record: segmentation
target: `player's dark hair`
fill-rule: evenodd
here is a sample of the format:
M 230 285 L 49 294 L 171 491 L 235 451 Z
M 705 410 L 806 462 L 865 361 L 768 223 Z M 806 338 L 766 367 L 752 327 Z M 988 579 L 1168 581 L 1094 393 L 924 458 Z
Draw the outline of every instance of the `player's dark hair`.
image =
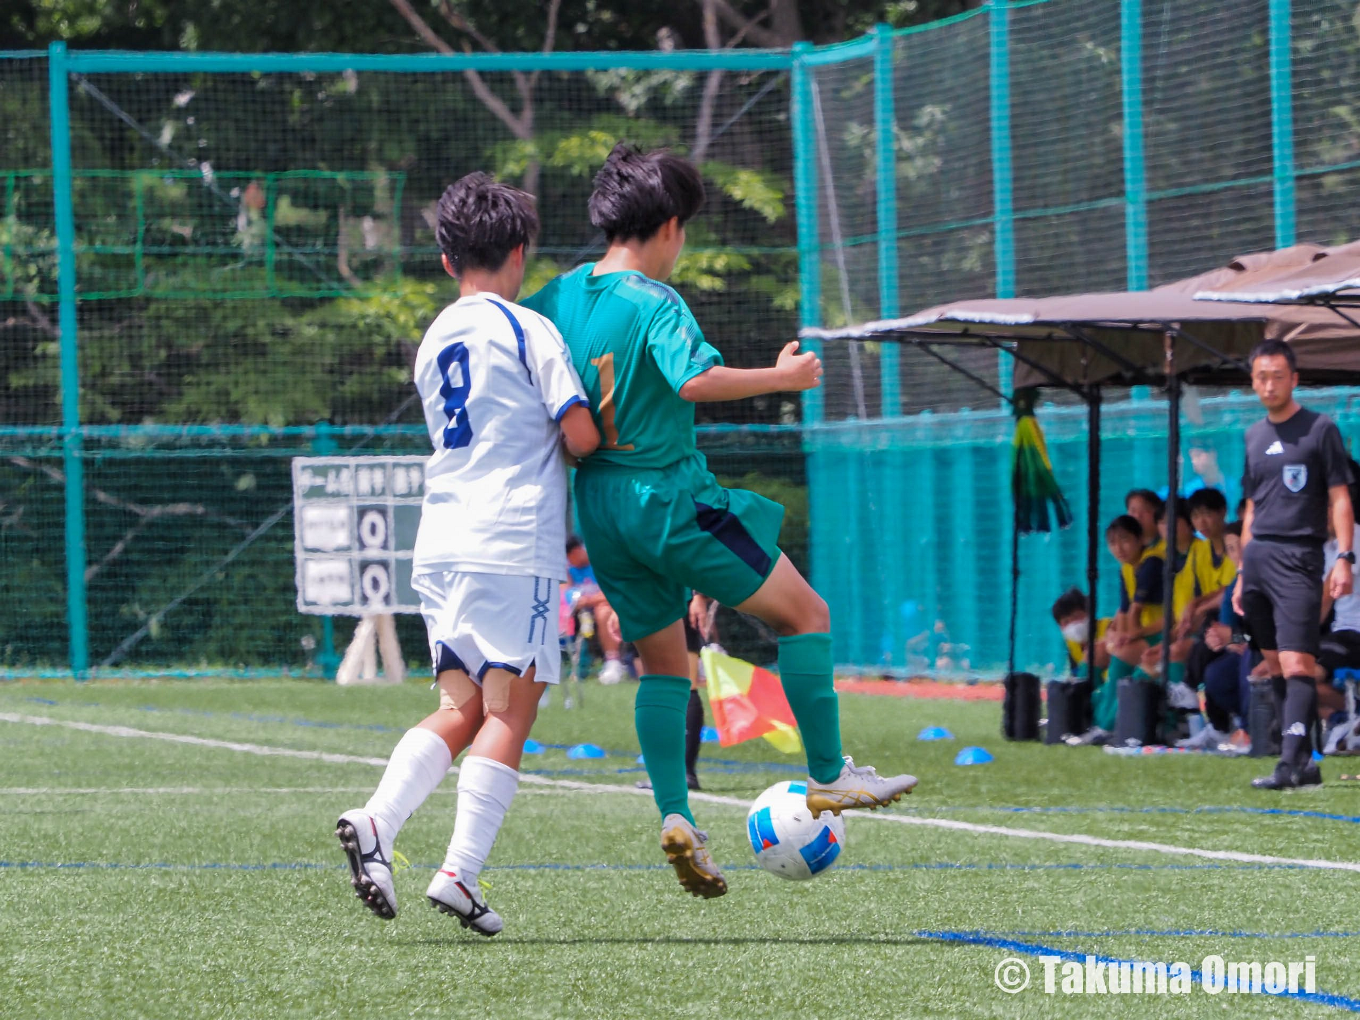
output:
M 1273 339 L 1267 339 L 1258 344 L 1252 351 L 1248 360 L 1253 369 L 1255 360 L 1261 357 L 1283 356 L 1289 365 L 1291 372 L 1297 372 L 1297 362 L 1296 355 L 1291 345 L 1284 341 Z
M 1233 535 L 1240 538 L 1243 530 L 1243 523 L 1240 519 L 1229 523 L 1225 527 L 1225 535 Z
M 1144 534 L 1141 525 L 1137 519 L 1127 514 L 1116 516 L 1107 527 L 1105 534 L 1107 538 L 1113 533 L 1121 531 L 1142 541 Z
M 500 269 L 514 248 L 532 243 L 539 231 L 539 222 L 533 197 L 523 191 L 499 182 L 483 172 L 474 172 L 461 178 L 445 190 L 438 202 L 436 235 L 437 243 L 457 276 L 470 269 L 493 271 Z
M 646 153 L 621 141 L 615 146 L 594 178 L 588 206 L 591 223 L 604 232 L 608 241 L 633 239 L 644 241 L 650 238 L 670 219 L 677 218 L 682 226 L 699 212 L 705 202 L 705 190 L 699 171 L 687 160 L 664 149 Z
M 1138 498 L 1146 502 L 1149 506 L 1153 508 L 1154 513 L 1159 513 L 1163 505 L 1163 500 L 1152 490 L 1144 488 L 1136 488 L 1131 490 L 1126 494 L 1124 502 L 1126 509 L 1131 499 Z
M 565 550 L 568 555 L 578 548 L 582 548 L 583 542 L 579 537 L 573 534 L 568 536 L 565 543 Z
M 1052 605 L 1052 614 L 1055 622 L 1061 623 L 1062 620 L 1079 612 L 1089 612 L 1088 603 L 1085 593 L 1080 589 L 1073 587 L 1062 593 Z
M 1178 499 L 1176 505 L 1176 516 L 1178 520 L 1183 521 L 1193 528 L 1191 520 L 1191 507 L 1188 499 Z M 1165 504 L 1162 513 L 1163 518 L 1165 515 Z
M 1191 493 L 1186 502 L 1190 511 L 1203 510 L 1222 513 L 1226 515 L 1228 507 L 1226 497 L 1220 490 L 1210 487 L 1205 487 Z

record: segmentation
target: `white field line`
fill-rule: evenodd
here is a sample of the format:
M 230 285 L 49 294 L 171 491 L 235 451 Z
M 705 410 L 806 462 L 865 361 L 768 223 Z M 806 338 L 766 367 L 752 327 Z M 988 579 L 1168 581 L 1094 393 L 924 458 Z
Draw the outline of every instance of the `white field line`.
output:
M 1360 873 L 1360 863 L 1287 857 L 1186 847 L 1140 840 L 1123 840 L 966 822 L 956 820 L 867 812 L 853 812 L 857 817 L 875 821 L 987 835 L 1245 863 L 1281 865 Z M 387 765 L 384 758 L 274 747 L 179 734 L 0 712 L 0 722 L 62 727 L 117 737 L 151 739 L 202 747 L 208 747 L 264 756 L 279 756 L 341 764 Z M 650 797 L 650 791 L 627 786 L 522 775 L 523 784 L 597 794 L 620 794 Z M 739 798 L 696 792 L 690 795 L 690 800 L 746 808 L 750 803 Z
M 209 796 L 226 794 L 245 795 L 308 795 L 371 794 L 374 787 L 370 784 L 363 786 L 282 787 L 221 786 L 122 787 L 0 787 L 0 797 L 33 797 L 107 795 L 160 796 Z M 456 796 L 457 791 L 455 786 L 444 786 L 432 791 L 432 796 L 441 795 Z M 519 795 L 548 795 L 554 792 L 549 789 L 519 790 Z M 449 774 L 456 774 L 457 769 L 451 769 Z
M 174 786 L 170 787 L 90 787 L 80 788 L 58 787 L 0 787 L 0 796 L 18 796 L 124 795 L 151 796 L 242 794 L 257 795 L 299 795 L 353 793 L 366 793 L 372 791 L 372 786 L 335 787 L 251 787 Z

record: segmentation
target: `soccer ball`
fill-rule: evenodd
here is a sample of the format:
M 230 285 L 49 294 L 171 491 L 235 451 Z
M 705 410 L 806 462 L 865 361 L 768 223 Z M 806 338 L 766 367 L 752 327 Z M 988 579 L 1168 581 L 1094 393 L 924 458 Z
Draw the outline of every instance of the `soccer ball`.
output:
M 762 793 L 749 810 L 747 822 L 749 840 L 758 862 L 765 870 L 781 878 L 798 881 L 811 879 L 827 871 L 834 863 L 845 845 L 844 820 L 828 811 L 815 818 L 806 805 L 806 782 L 786 782 L 775 784 Z

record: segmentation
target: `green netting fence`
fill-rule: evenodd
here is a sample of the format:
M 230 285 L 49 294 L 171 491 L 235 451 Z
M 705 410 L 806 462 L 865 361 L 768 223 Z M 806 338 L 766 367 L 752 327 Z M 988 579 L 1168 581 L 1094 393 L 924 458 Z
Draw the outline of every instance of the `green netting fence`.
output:
M 799 328 L 891 316 L 951 298 L 1154 285 L 1244 252 L 1303 239 L 1333 243 L 1360 234 L 1360 118 L 1351 102 L 1360 73 L 1360 40 L 1351 5 L 1333 0 L 1244 0 L 1240 3 L 1048 0 L 998 3 L 924 29 L 878 31 L 842 46 L 774 51 L 371 56 L 43 51 L 0 56 L 0 664 L 10 674 L 74 670 L 225 671 L 315 668 L 348 625 L 299 616 L 294 606 L 288 458 L 309 452 L 422 452 L 426 442 L 408 371 L 423 328 L 454 291 L 438 264 L 431 209 L 446 183 L 475 168 L 523 182 L 537 193 L 544 225 L 526 287 L 603 250 L 584 213 L 590 177 L 616 138 L 679 147 L 701 163 L 712 198 L 674 280 L 731 364 L 764 365 Z M 994 670 L 1004 661 L 1010 525 L 1005 482 L 1012 425 L 993 395 L 922 355 L 883 344 L 827 345 L 824 390 L 702 410 L 701 441 L 719 475 L 777 496 L 792 508 L 783 540 L 832 603 L 839 661 L 871 667 Z M 1045 610 L 1056 590 L 1084 574 L 1084 539 L 1076 532 L 1024 540 L 1020 661 L 1044 666 L 1061 651 Z M 1159 401 L 1138 390 L 1106 406 L 1106 495 L 1113 505 L 1131 485 L 1157 485 L 1166 459 Z M 1184 429 L 1185 456 L 1236 497 L 1236 431 L 1252 407 L 1243 397 L 1205 395 L 1203 424 Z M 1083 416 L 1060 402 L 1039 412 L 1072 506 L 1082 508 Z M 991 353 L 963 356 L 976 376 L 1005 390 L 1007 366 Z M 1319 398 L 1351 435 L 1360 425 L 1345 392 Z M 763 636 L 730 622 L 738 647 L 759 658 Z M 418 620 L 402 621 L 409 653 L 421 649 Z

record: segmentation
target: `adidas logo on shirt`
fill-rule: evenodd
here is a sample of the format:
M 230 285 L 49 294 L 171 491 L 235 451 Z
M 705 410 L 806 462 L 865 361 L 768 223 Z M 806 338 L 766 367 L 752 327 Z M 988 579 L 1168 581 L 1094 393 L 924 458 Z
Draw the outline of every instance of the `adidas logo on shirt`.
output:
M 1265 452 L 1265 455 L 1279 455 L 1284 452 L 1283 447 L 1280 441 L 1276 439 Z

